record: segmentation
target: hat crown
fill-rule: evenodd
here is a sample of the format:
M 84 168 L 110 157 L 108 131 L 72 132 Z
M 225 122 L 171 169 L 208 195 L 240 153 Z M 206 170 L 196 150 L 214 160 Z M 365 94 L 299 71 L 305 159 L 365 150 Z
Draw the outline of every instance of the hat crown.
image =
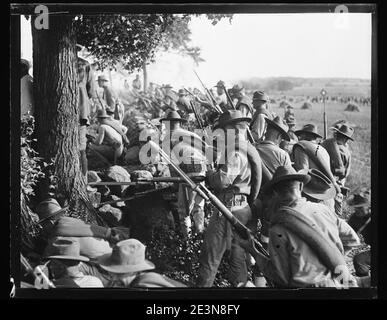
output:
M 319 191 L 323 192 L 327 190 L 331 187 L 332 183 L 331 182 L 321 171 L 314 169 L 310 169 L 308 173 L 311 178 L 308 184 L 307 183 L 308 187 L 312 188 Z
M 181 119 L 181 118 L 180 114 L 177 111 L 173 110 L 169 112 L 166 117 L 165 120 L 176 120 Z
M 217 82 L 216 86 L 219 87 L 224 87 L 225 86 L 225 82 L 221 80 Z
M 49 198 L 39 203 L 36 208 L 35 211 L 41 220 L 48 217 L 53 215 L 56 212 L 62 209 L 57 200 L 53 198 Z
M 228 110 L 220 115 L 218 122 L 218 124 L 220 127 L 225 126 L 225 125 L 230 123 L 231 122 L 238 122 L 238 120 L 243 121 L 249 121 L 252 119 L 244 117 L 241 111 L 239 110 Z
M 277 179 L 281 177 L 287 176 L 289 175 L 293 175 L 297 174 L 296 170 L 291 166 L 279 166 L 276 170 L 273 175 L 272 180 Z
M 107 113 L 105 109 L 99 109 L 97 113 L 97 118 L 102 117 L 108 117 Z
M 278 116 L 277 116 L 272 120 L 270 120 L 274 123 L 279 127 L 285 131 L 286 133 L 289 129 L 289 128 L 286 122 L 282 117 Z M 269 125 L 272 125 L 270 124 L 272 123 L 268 122 Z M 264 118 L 267 119 L 269 118 Z
M 267 95 L 264 91 L 255 91 L 253 95 L 253 100 L 255 100 L 268 101 L 269 97 Z
M 346 123 L 341 123 L 337 125 L 336 128 L 339 133 L 342 133 L 346 135 L 351 136 L 353 135 L 354 131 L 353 127 L 352 127 Z
M 302 131 L 318 134 L 317 127 L 315 124 L 307 124 L 303 126 Z
M 75 257 L 80 256 L 80 246 L 78 242 L 73 240 L 67 239 L 58 239 L 51 244 L 50 252 L 51 256 L 66 256 Z
M 233 91 L 236 92 L 243 91 L 241 90 L 245 89 L 237 84 L 235 84 L 232 88 Z
M 145 246 L 139 241 L 135 239 L 130 239 L 119 242 L 116 245 L 113 249 L 111 256 L 111 260 L 114 264 L 121 265 L 131 266 L 138 265 L 145 261 Z

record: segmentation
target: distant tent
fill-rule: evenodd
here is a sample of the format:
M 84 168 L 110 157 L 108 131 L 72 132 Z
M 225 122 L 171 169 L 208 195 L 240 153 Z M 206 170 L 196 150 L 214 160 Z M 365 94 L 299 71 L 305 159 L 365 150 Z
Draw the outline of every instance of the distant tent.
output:
M 310 102 L 306 101 L 306 103 L 305 101 L 301 107 L 301 109 L 312 109 L 313 106 Z
M 349 103 L 344 111 L 355 112 L 360 112 L 360 109 L 358 105 L 353 103 Z

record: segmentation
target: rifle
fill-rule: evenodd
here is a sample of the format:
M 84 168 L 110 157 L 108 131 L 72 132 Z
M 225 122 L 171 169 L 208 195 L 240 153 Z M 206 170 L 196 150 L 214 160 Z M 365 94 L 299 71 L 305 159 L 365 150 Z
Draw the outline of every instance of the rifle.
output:
M 216 104 L 214 107 L 214 105 L 210 103 L 209 105 L 210 105 L 213 110 L 219 114 L 223 112 L 222 111 Z M 195 95 L 187 89 L 185 87 L 185 89 L 193 98 L 198 99 L 196 95 Z
M 254 145 L 256 143 L 254 137 L 253 137 L 249 127 L 247 125 L 246 131 L 247 129 L 247 136 L 251 144 L 252 143 Z M 222 86 L 223 90 L 224 90 L 228 100 L 233 109 L 236 110 L 236 107 L 235 107 L 231 98 L 227 90 L 223 84 Z
M 23 255 L 24 254 L 20 254 L 21 263 L 26 271 L 35 277 L 35 287 L 38 289 L 44 288 L 46 289 L 51 288 L 55 288 L 55 286 L 52 282 L 47 276 L 41 269 L 40 266 L 36 266 L 34 270 L 27 260 Z
M 202 122 L 192 101 L 190 101 L 190 105 L 193 111 L 199 126 L 201 130 L 204 130 Z
M 218 107 L 214 98 L 211 94 L 209 90 L 206 88 L 204 84 L 201 80 L 197 73 L 193 70 L 195 74 L 199 80 L 206 94 L 207 98 L 209 98 L 210 103 L 213 108 L 219 112 L 217 113 L 222 113 L 221 109 Z
M 173 162 L 170 158 L 158 145 L 151 141 L 149 141 L 150 145 L 158 150 L 160 155 L 168 164 L 172 166 L 185 182 L 189 185 L 192 190 L 197 192 L 205 201 L 210 202 L 219 210 L 232 225 L 235 229 L 238 234 L 244 239 L 248 239 L 248 236 L 251 232 L 251 230 L 241 223 L 221 201 L 211 192 L 208 188 L 201 184 L 196 184 L 187 174 L 182 171 L 180 167 Z M 269 257 L 269 254 L 258 240 L 254 239 L 254 242 L 257 248 L 264 256 Z
M 106 185 L 110 186 L 125 185 L 132 185 L 143 184 L 160 182 L 175 183 L 185 183 L 185 180 L 179 177 L 154 177 L 151 179 L 137 179 L 137 181 L 131 181 L 125 182 L 127 181 L 119 182 L 108 181 L 92 182 L 88 183 L 88 185 L 93 186 L 99 186 Z M 202 182 L 206 178 L 198 176 L 200 177 L 193 177 L 192 179 L 198 182 Z

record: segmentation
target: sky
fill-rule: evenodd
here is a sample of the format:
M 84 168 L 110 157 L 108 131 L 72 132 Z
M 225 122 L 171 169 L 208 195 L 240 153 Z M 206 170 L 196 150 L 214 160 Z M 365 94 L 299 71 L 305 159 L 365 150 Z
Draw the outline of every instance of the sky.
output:
M 371 14 L 363 13 L 335 14 L 331 13 L 321 14 L 242 14 L 234 15 L 231 25 L 228 19 L 224 19 L 214 27 L 205 17 L 193 18 L 190 24 L 192 45 L 201 47 L 203 62 L 197 67 L 189 57 L 182 57 L 176 54 L 162 52 L 157 55 L 157 63 L 149 66 L 148 71 L 150 81 L 158 83 L 169 83 L 175 86 L 190 85 L 200 86 L 192 70 L 194 67 L 206 85 L 214 85 L 220 78 L 229 84 L 253 77 L 271 77 L 280 76 L 303 77 L 335 77 L 371 79 Z M 22 57 L 32 60 L 31 33 L 29 24 L 23 17 L 21 28 L 22 33 L 21 42 Z

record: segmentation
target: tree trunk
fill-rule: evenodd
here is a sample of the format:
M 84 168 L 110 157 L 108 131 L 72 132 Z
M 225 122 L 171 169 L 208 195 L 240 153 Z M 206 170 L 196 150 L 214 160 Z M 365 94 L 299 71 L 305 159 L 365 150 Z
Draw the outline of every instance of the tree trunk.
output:
M 143 68 L 143 91 L 145 92 L 147 91 L 148 83 L 147 66 L 145 61 L 143 64 L 142 70 Z
M 79 121 L 77 76 L 77 70 L 76 65 L 77 57 L 75 48 L 76 40 L 72 22 L 72 16 L 66 15 L 55 15 L 50 18 L 49 30 L 37 30 L 34 26 L 34 19 L 30 19 L 32 24 L 34 73 L 34 94 L 36 106 L 36 127 L 38 150 L 40 156 L 48 162 L 53 158 L 54 162 L 53 173 L 57 180 L 57 197 L 60 202 L 68 201 L 70 208 L 70 215 L 91 223 L 95 223 L 99 220 L 94 209 L 90 203 L 86 188 L 86 178 L 81 174 L 78 127 Z

